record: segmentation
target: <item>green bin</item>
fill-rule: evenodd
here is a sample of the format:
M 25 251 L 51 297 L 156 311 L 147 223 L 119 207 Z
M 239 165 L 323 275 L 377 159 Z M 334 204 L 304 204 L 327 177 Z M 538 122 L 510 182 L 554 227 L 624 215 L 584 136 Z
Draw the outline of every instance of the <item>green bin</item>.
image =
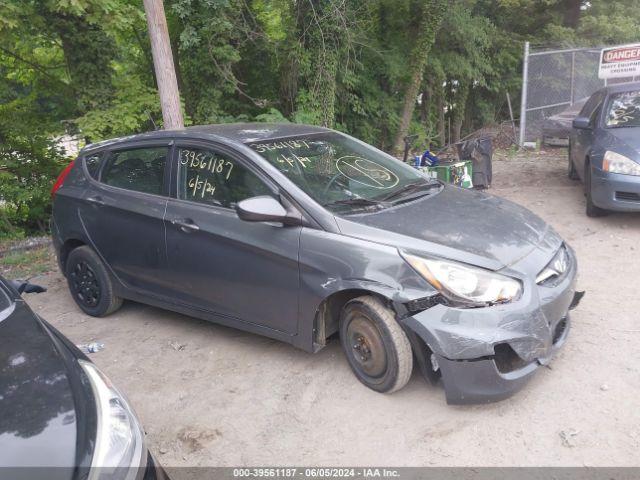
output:
M 473 172 L 472 160 L 467 161 L 463 161 L 447 163 L 442 163 L 438 165 L 434 166 L 421 167 L 421 170 L 428 176 L 432 178 L 436 178 L 444 182 L 449 183 L 466 188 L 473 188 L 472 182 Z

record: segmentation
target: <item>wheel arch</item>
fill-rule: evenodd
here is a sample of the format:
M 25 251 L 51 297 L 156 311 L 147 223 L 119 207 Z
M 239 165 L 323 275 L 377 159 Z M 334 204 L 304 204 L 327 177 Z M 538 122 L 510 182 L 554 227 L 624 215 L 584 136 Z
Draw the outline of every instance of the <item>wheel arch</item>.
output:
M 59 266 L 64 276 L 66 276 L 66 263 L 70 253 L 75 249 L 88 244 L 84 241 L 77 238 L 71 238 L 66 240 L 61 246 L 59 251 L 58 258 Z
M 314 343 L 320 348 L 326 345 L 328 338 L 339 331 L 339 324 L 341 311 L 348 302 L 356 298 L 367 295 L 377 298 L 394 311 L 397 316 L 397 313 L 390 298 L 380 292 L 365 288 L 346 288 L 333 292 L 322 300 L 316 311 L 314 325 Z

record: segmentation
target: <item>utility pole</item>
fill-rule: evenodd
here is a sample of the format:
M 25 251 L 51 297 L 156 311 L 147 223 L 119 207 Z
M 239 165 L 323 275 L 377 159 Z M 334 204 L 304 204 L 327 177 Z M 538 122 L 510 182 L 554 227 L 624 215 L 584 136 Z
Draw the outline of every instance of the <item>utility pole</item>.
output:
M 143 0 L 147 21 L 156 78 L 161 104 L 164 126 L 166 130 L 185 128 L 181 109 L 180 98 L 165 14 L 162 0 Z

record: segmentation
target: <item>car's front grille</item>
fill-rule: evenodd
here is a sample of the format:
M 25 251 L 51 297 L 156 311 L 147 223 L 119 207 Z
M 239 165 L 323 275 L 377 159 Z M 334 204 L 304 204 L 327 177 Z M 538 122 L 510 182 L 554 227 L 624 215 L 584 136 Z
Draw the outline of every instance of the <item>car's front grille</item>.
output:
M 639 202 L 640 202 L 640 194 L 631 192 L 624 192 L 616 191 L 615 196 L 616 200 Z

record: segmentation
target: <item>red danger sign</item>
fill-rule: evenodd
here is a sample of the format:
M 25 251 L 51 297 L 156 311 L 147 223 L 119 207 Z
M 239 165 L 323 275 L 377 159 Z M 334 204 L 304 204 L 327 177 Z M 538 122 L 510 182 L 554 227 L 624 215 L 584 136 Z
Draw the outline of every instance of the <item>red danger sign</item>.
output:
M 631 77 L 640 75 L 640 44 L 614 47 L 603 49 L 601 55 L 599 73 L 599 78 L 605 79 L 612 78 L 618 78 Z

